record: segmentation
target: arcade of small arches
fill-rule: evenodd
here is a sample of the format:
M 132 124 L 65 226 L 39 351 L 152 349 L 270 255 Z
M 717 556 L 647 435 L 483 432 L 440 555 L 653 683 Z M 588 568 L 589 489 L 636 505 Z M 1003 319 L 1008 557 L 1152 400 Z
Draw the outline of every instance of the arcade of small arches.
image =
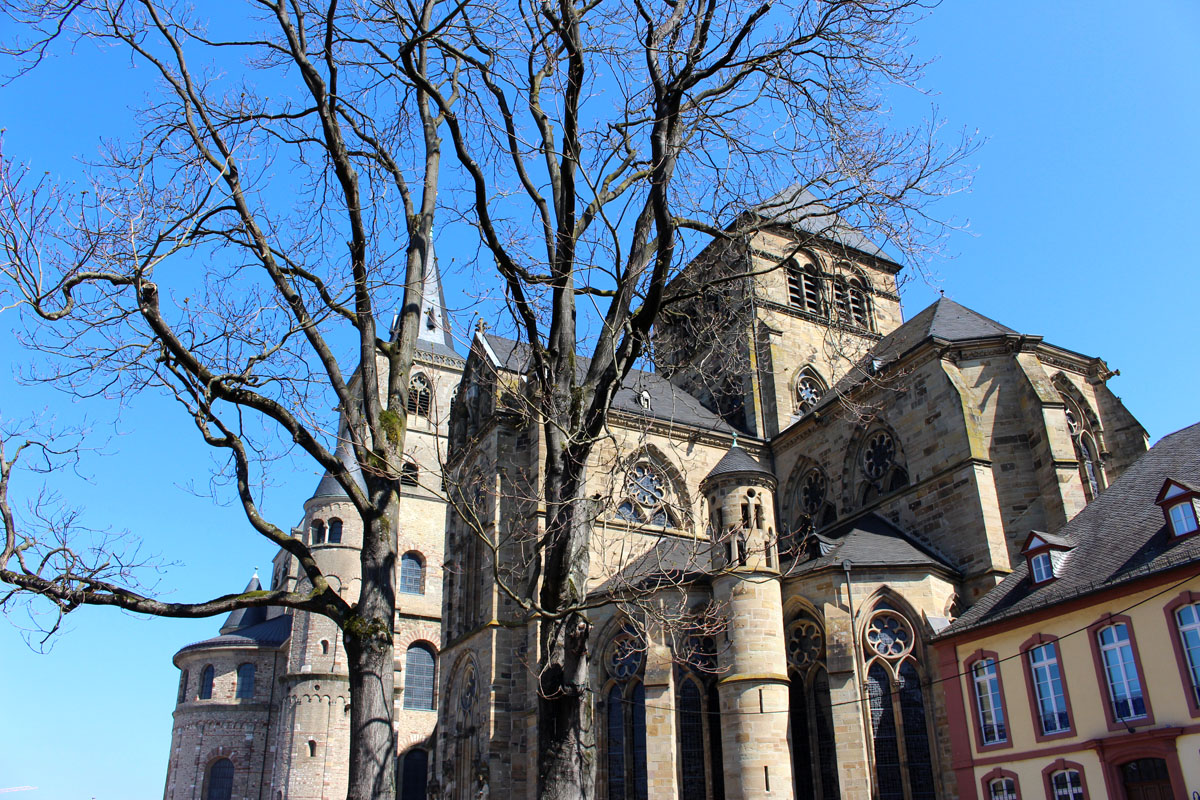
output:
M 216 670 L 214 664 L 205 664 L 201 670 L 194 696 L 190 695 L 190 669 L 182 669 L 178 694 L 178 702 L 183 703 L 189 700 L 204 701 L 213 700 L 216 683 Z M 235 684 L 233 695 L 236 700 L 253 700 L 255 693 L 256 666 L 252 663 L 246 662 L 237 666 L 234 675 Z

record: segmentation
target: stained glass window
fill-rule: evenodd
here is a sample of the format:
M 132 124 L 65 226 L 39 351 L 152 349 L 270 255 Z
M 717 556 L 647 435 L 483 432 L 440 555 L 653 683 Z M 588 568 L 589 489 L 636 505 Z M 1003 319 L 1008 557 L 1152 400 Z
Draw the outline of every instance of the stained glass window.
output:
M 420 644 L 414 644 L 408 648 L 405 661 L 405 675 L 404 708 L 415 710 L 434 710 L 435 668 L 435 656 L 429 648 Z
M 690 679 L 685 679 L 679 693 L 680 759 L 682 778 L 682 796 L 691 800 L 704 800 L 706 793 L 704 727 L 701 693 L 695 682 Z
M 232 795 L 234 772 L 234 766 L 231 760 L 226 758 L 221 758 L 214 762 L 209 769 L 207 790 L 205 796 L 206 800 L 230 800 Z
M 237 676 L 236 697 L 242 699 L 253 699 L 255 691 L 255 665 L 247 662 L 239 666 L 237 670 Z
M 410 551 L 401 557 L 401 564 L 399 589 L 400 593 L 420 595 L 424 593 L 424 562 L 418 553 Z
M 666 527 L 677 525 L 677 519 L 671 507 L 671 500 L 667 483 L 659 471 L 646 462 L 638 462 L 628 473 L 626 483 L 626 497 L 617 507 L 617 518 L 634 523 L 646 523 Z
M 213 691 L 214 677 L 214 669 L 212 665 L 206 665 L 203 669 L 201 674 L 198 698 L 202 700 L 211 699 Z
M 904 795 L 893 703 L 891 697 L 891 685 L 886 668 L 881 663 L 874 663 L 868 671 L 867 684 L 871 716 L 876 774 L 880 800 L 905 800 Z

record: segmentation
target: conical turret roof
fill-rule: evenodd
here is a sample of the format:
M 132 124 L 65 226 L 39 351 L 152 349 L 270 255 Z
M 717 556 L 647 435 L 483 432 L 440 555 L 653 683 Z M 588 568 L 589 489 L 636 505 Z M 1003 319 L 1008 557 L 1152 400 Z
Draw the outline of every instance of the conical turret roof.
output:
M 774 476 L 771 471 L 763 467 L 761 463 L 735 442 L 728 451 L 703 480 L 703 484 L 709 482 L 716 478 L 733 473 L 751 473 L 770 476 L 773 480 Z
M 360 468 L 349 444 L 343 441 L 335 448 L 335 454 L 353 477 L 356 484 L 365 492 L 366 486 Z M 342 486 L 330 472 L 326 471 L 310 499 L 327 498 L 348 498 L 347 494 Z
M 265 622 L 267 615 L 267 607 L 251 607 L 235 610 L 230 613 L 225 622 L 220 629 L 220 634 L 227 634 L 240 629 L 249 627 Z M 262 591 L 262 588 L 257 571 L 242 592 Z

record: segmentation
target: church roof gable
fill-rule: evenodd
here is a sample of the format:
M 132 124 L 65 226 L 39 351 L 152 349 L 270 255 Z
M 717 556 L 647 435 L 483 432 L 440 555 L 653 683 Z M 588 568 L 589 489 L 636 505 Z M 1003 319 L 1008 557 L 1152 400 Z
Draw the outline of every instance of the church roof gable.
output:
M 881 516 L 871 513 L 852 521 L 832 528 L 821 535 L 820 539 L 824 546 L 820 548 L 821 555 L 796 565 L 795 573 L 804 573 L 827 567 L 839 565 L 848 559 L 853 566 L 894 567 L 937 567 L 950 572 L 956 572 L 946 559 L 942 558 Z

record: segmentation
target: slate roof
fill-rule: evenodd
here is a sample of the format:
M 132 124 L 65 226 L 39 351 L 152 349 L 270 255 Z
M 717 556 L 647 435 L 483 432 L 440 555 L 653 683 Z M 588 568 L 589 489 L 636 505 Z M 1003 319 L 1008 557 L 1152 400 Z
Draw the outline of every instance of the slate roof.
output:
M 217 647 L 245 646 L 266 647 L 278 647 L 287 641 L 290 636 L 293 615 L 284 613 L 249 626 L 239 628 L 234 631 L 188 645 L 180 649 L 176 655 L 189 651 Z
M 767 475 L 774 478 L 774 474 L 764 466 L 744 449 L 735 443 L 701 482 L 702 484 L 716 477 L 734 473 L 754 473 Z
M 1200 479 L 1200 423 L 1165 437 L 1138 460 L 1103 493 L 1056 533 L 1075 542 L 1075 546 L 1063 563 L 1055 580 L 1036 586 L 1029 580 L 1027 560 L 1021 558 L 1010 575 L 961 615 L 943 635 L 950 636 L 1107 589 L 1166 570 L 1200 562 L 1200 535 L 1177 540 L 1169 534 L 1161 508 L 1154 501 L 1167 478 L 1195 482 Z
M 220 633 L 225 634 L 240 628 L 255 625 L 266 620 L 267 609 L 263 607 L 253 607 L 235 610 L 229 614 L 225 622 L 220 629 Z M 262 590 L 257 572 L 251 579 L 243 591 L 243 593 Z
M 858 366 L 854 367 L 821 399 L 819 405 L 834 397 L 842 395 L 866 378 L 865 366 L 873 361 L 878 369 L 898 359 L 917 346 L 931 338 L 949 342 L 961 342 L 998 336 L 1019 335 L 1016 331 L 943 296 L 877 342 Z
M 657 373 L 633 369 L 613 398 L 612 409 L 619 411 L 732 435 L 735 431 L 722 418 L 705 408 L 698 400 Z M 497 357 L 500 367 L 518 373 L 524 373 L 530 359 L 530 350 L 527 344 L 485 332 L 483 338 L 491 352 Z M 581 354 L 577 359 L 577 373 L 582 378 L 586 373 L 591 360 Z M 649 402 L 649 410 L 641 404 L 644 391 Z
M 356 484 L 365 492 L 366 485 L 361 473 L 361 469 L 354 457 L 353 452 L 349 444 L 343 441 L 335 448 L 335 454 L 350 472 Z M 343 487 L 331 473 L 326 471 L 323 476 L 310 499 L 338 497 L 348 497 Z
M 879 515 L 873 513 L 832 528 L 825 533 L 814 537 L 820 545 L 820 554 L 795 565 L 791 574 L 801 574 L 836 565 L 848 560 L 855 566 L 910 567 L 936 567 L 954 573 L 958 573 L 948 562 Z
M 1071 548 L 1075 546 L 1075 542 L 1070 536 L 1063 533 L 1050 533 L 1034 530 L 1029 533 L 1035 535 L 1047 544 L 1053 546 L 1065 548 Z
M 763 219 L 791 227 L 799 231 L 817 236 L 881 259 L 900 267 L 899 263 L 859 231 L 830 210 L 828 206 L 810 191 L 795 184 L 749 210 Z

